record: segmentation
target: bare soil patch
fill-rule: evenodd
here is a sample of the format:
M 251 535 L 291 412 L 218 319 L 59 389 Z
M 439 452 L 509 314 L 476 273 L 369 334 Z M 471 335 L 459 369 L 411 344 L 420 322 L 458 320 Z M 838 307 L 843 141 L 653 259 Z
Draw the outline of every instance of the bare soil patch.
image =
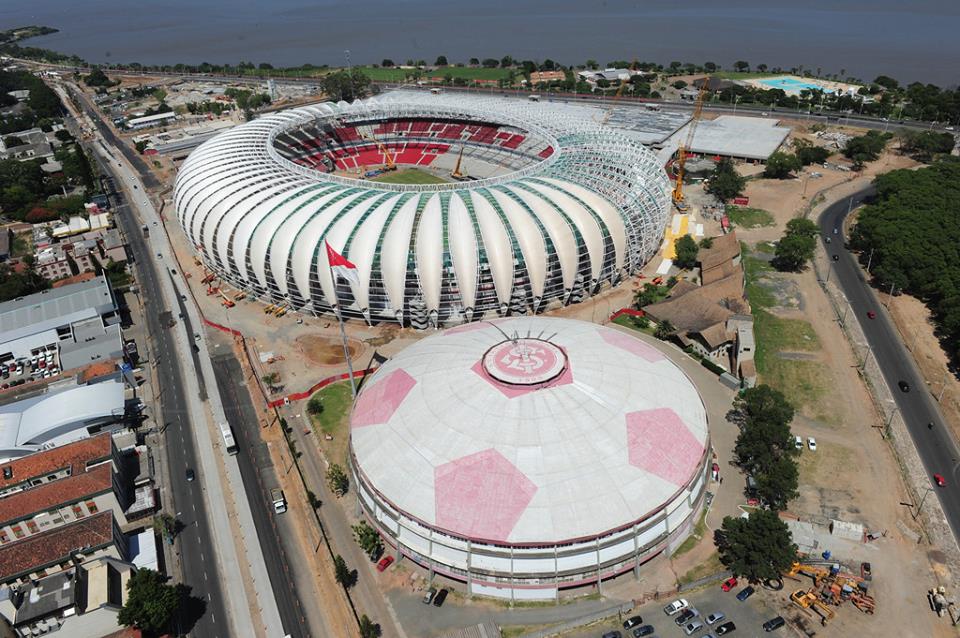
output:
M 344 359 L 343 346 L 340 339 L 318 335 L 301 335 L 295 341 L 307 360 L 312 363 L 323 366 L 342 364 Z M 348 349 L 351 359 L 356 358 L 362 351 L 362 344 L 348 338 Z

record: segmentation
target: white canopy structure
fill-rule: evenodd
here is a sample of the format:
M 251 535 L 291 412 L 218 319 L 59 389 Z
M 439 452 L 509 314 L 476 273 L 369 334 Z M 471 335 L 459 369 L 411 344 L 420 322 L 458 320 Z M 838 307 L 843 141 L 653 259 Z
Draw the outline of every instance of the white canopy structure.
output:
M 669 213 L 669 181 L 654 155 L 635 140 L 604 130 L 598 123 L 558 115 L 543 104 L 426 95 L 416 99 L 405 93 L 402 102 L 388 97 L 355 103 L 324 104 L 271 114 L 238 127 L 203 144 L 184 162 L 175 184 L 177 218 L 209 268 L 251 295 L 307 313 L 320 314 L 338 302 L 344 313 L 371 321 L 394 320 L 420 327 L 460 323 L 481 317 L 523 313 L 579 300 L 641 268 L 657 251 Z M 389 163 L 433 169 L 457 156 L 484 169 L 482 177 L 439 184 L 391 184 L 360 179 L 371 168 Z M 329 274 L 324 241 L 358 266 L 359 284 L 333 280 Z

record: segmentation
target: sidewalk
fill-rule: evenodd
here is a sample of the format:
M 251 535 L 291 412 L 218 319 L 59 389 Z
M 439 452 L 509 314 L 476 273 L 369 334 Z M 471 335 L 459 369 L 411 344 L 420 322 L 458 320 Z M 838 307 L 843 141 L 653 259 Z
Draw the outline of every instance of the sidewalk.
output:
M 185 322 L 178 322 L 174 330 L 177 358 L 183 362 L 191 362 L 191 349 L 194 343 L 200 348 L 199 357 L 201 366 L 199 371 L 187 364 L 183 369 L 194 373 L 185 375 L 185 395 L 198 398 L 189 402 L 190 419 L 195 425 L 207 424 L 193 429 L 203 477 L 207 483 L 205 493 L 211 524 L 219 541 L 215 549 L 233 635 L 250 635 L 252 628 L 257 627 L 245 591 L 247 587 L 253 587 L 260 611 L 263 630 L 268 637 L 284 635 L 282 626 L 242 483 L 236 459 L 226 454 L 221 444 L 218 424 L 225 420 L 205 342 L 185 333 Z M 159 220 L 151 202 L 144 194 L 143 184 L 125 162 L 119 172 L 127 189 L 128 201 L 143 224 L 149 224 Z M 171 309 L 177 307 L 180 293 L 170 276 L 165 271 L 158 276 L 162 292 Z M 243 546 L 237 548 L 225 500 L 212 495 L 228 496 L 236 510 Z M 150 239 L 158 253 L 166 257 L 166 263 L 176 263 L 166 238 L 157 233 Z M 194 303 L 184 303 L 191 325 L 197 331 L 201 330 L 202 323 Z M 241 552 L 246 558 L 253 582 L 245 583 L 240 566 Z M 214 444 L 225 466 L 227 479 L 226 492 L 221 480 Z M 205 406 L 200 399 L 198 374 L 202 374 L 208 397 Z M 137 189 L 129 189 L 129 185 L 136 185 Z

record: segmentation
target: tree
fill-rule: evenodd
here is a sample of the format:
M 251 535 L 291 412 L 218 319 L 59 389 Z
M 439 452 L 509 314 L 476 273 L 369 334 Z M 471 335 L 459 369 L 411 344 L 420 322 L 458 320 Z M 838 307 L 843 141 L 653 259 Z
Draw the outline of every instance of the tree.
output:
M 366 95 L 370 86 L 370 79 L 359 68 L 355 68 L 350 72 L 343 70 L 325 75 L 321 82 L 325 94 L 332 100 L 351 102 Z
M 279 381 L 280 375 L 275 371 L 262 375 L 261 379 L 263 383 L 269 386 L 273 386 Z
M 478 58 L 473 57 L 469 59 L 469 65 L 472 66 L 479 66 L 480 62 Z
M 749 62 L 741 60 L 739 60 L 734 63 L 734 68 L 739 72 L 744 72 L 748 71 L 750 67 Z
M 350 570 L 342 556 L 338 554 L 334 557 L 334 561 L 335 581 L 345 589 L 349 589 L 356 584 L 357 578 L 357 574 L 356 570 Z
M 721 200 L 725 202 L 741 195 L 746 185 L 746 179 L 738 173 L 731 159 L 724 157 L 717 164 L 706 187 L 706 191 Z
M 689 235 L 684 235 L 675 242 L 676 255 L 674 262 L 677 266 L 683 269 L 689 269 L 695 266 L 699 247 L 694 239 Z
M 872 83 L 880 86 L 892 91 L 896 90 L 900 86 L 897 80 L 888 76 L 884 75 L 879 75 Z
M 391 68 L 395 66 L 394 62 L 390 59 L 383 59 L 381 63 L 381 66 L 385 68 Z
M 6 264 L 0 264 L 0 302 L 6 301 L 45 290 L 50 289 L 50 281 L 31 269 L 21 273 L 16 272 Z
M 682 80 L 678 80 L 672 83 L 673 88 L 678 89 L 676 90 L 681 90 L 687 87 L 688 86 L 687 82 L 686 82 Z
M 138 153 L 142 155 L 147 148 L 149 144 L 149 140 L 139 140 L 134 143 L 135 149 Z
M 483 60 L 482 65 L 485 68 L 495 68 L 499 65 L 499 61 L 495 59 L 491 58 L 487 58 Z
M 659 322 L 655 329 L 654 336 L 659 339 L 664 340 L 669 338 L 675 333 L 675 328 L 669 320 L 664 319 L 663 321 Z
M 154 570 L 141 568 L 132 574 L 127 583 L 128 599 L 118 615 L 118 621 L 124 626 L 137 628 L 149 635 L 158 635 L 164 633 L 169 627 L 172 619 L 180 605 L 181 595 L 176 587 L 165 582 L 166 578 Z
M 795 153 L 802 166 L 814 164 L 822 164 L 830 156 L 831 152 L 827 149 L 823 147 L 817 146 L 802 138 L 798 138 L 794 142 Z
M 349 486 L 349 478 L 343 469 L 339 464 L 333 463 L 328 468 L 326 474 L 327 483 L 331 491 L 338 496 L 342 496 L 347 493 Z
M 848 140 L 844 148 L 843 152 L 845 156 L 853 161 L 855 167 L 859 169 L 866 163 L 877 160 L 885 147 L 887 142 L 893 135 L 876 131 L 869 131 L 865 134 Z
M 952 134 L 947 132 L 938 132 L 930 130 L 918 131 L 906 129 L 902 132 L 901 143 L 901 149 L 921 161 L 929 162 L 937 154 L 947 154 L 952 151 L 956 143 Z
M 94 69 L 91 73 L 84 78 L 84 82 L 87 86 L 96 87 L 104 87 L 111 86 L 114 84 L 99 67 Z
M 778 578 L 789 569 L 797 558 L 797 547 L 793 542 L 790 530 L 774 511 L 756 510 L 746 518 L 724 517 L 721 529 L 715 533 L 715 542 L 717 546 L 721 563 L 736 576 L 745 578 L 753 583 Z
M 756 475 L 757 495 L 760 499 L 770 510 L 777 511 L 785 510 L 790 500 L 798 497 L 798 469 L 795 460 L 789 456 L 782 456 L 771 461 L 768 466 Z
M 713 73 L 719 69 L 718 65 L 713 62 L 709 61 L 704 63 L 704 70 L 709 73 Z
M 448 66 L 448 62 L 447 57 L 443 55 L 439 55 L 436 59 L 435 62 L 435 66 Z
M 768 158 L 763 173 L 764 177 L 776 179 L 783 179 L 789 177 L 793 171 L 801 169 L 801 163 L 797 156 L 778 151 L 771 154 Z
M 776 269 L 781 271 L 798 272 L 804 269 L 808 261 L 812 258 L 815 251 L 815 238 L 786 233 L 777 244 L 774 258 L 771 263 Z
M 379 638 L 382 634 L 382 630 L 379 624 L 377 624 L 370 620 L 366 615 L 362 615 L 360 619 L 359 626 L 360 634 L 361 638 Z
M 307 411 L 310 416 L 318 416 L 324 412 L 324 406 L 320 394 L 316 394 L 309 399 L 307 406 Z
M 634 304 L 637 309 L 641 309 L 646 306 L 659 302 L 665 295 L 662 287 L 649 283 L 645 283 L 641 290 L 637 292 L 634 298 Z
M 362 519 L 358 524 L 351 527 L 355 540 L 368 556 L 371 561 L 377 561 L 383 553 L 384 549 L 383 541 L 379 533 Z
M 733 401 L 733 409 L 739 416 L 740 420 L 744 422 L 749 419 L 758 421 L 778 423 L 789 423 L 794 419 L 795 409 L 787 400 L 783 393 L 766 384 L 762 384 L 745 390 Z
M 500 68 L 508 68 L 513 67 L 514 61 L 511 55 L 506 55 L 501 58 L 500 63 Z

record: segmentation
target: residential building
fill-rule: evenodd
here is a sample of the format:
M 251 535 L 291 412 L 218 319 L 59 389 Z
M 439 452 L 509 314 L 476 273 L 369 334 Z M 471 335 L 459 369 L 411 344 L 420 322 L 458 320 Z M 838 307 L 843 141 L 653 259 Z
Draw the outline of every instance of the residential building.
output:
M 170 111 L 169 112 L 159 113 L 152 115 L 134 118 L 127 121 L 126 125 L 128 129 L 135 130 L 166 124 L 173 120 L 177 117 L 174 112 Z
M 535 71 L 530 73 L 530 85 L 536 85 L 542 83 L 547 83 L 557 81 L 563 81 L 566 79 L 566 75 L 564 71 Z

